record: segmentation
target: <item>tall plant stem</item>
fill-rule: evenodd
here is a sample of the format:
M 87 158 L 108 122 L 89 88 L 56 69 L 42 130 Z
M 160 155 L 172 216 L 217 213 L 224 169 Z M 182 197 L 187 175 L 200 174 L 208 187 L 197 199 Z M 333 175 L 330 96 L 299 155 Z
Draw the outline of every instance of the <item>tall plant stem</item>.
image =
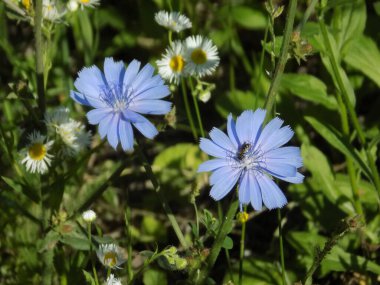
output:
M 197 122 L 198 120 L 198 125 L 200 129 L 200 134 L 201 132 L 202 137 L 205 137 L 204 129 L 203 127 L 202 120 L 200 112 L 197 98 L 194 93 L 194 87 L 193 83 L 192 78 L 189 78 L 190 89 L 191 91 L 191 96 L 193 99 L 194 107 L 196 112 Z
M 99 282 L 95 265 L 93 257 L 93 249 L 92 238 L 91 229 L 92 223 L 90 222 L 88 222 L 87 227 L 88 233 L 88 237 L 90 245 L 90 253 L 89 251 L 90 256 L 91 264 L 94 277 L 96 285 L 99 285 Z
M 128 280 L 132 280 L 133 279 L 132 260 L 132 229 L 131 231 L 132 225 L 132 220 L 131 222 L 132 217 L 131 212 L 131 208 L 129 207 L 130 203 L 129 194 L 129 189 L 127 189 L 126 194 L 126 203 L 127 205 L 125 211 L 125 219 L 127 234 L 127 249 L 128 255 L 127 264 Z
M 198 138 L 198 136 L 197 132 L 195 128 L 194 121 L 191 112 L 188 100 L 188 96 L 186 87 L 185 82 L 183 78 L 181 78 L 181 84 L 183 99 L 187 116 L 194 138 L 197 142 Z
M 283 285 L 286 285 L 286 279 L 285 262 L 284 254 L 283 243 L 282 228 L 281 219 L 282 221 L 281 214 L 281 210 L 279 207 L 277 210 L 278 221 L 279 233 L 280 257 L 281 263 L 281 272 Z
M 38 97 L 38 105 L 40 113 L 41 118 L 43 118 L 46 108 L 45 103 L 44 80 L 44 74 L 43 51 L 42 28 L 42 0 L 36 0 L 35 9 L 34 25 L 35 43 L 36 68 L 37 91 Z
M 164 195 L 162 195 L 160 185 L 145 155 L 141 149 L 139 145 L 137 147 L 137 152 L 141 159 L 144 167 L 148 176 L 151 181 L 155 191 L 157 194 L 162 204 L 164 210 L 177 236 L 177 237 L 181 244 L 184 249 L 187 249 L 188 247 L 187 243 L 182 232 L 168 203 Z
M 297 0 L 291 0 L 288 8 L 285 29 L 284 33 L 283 40 L 280 52 L 280 57 L 276 65 L 274 76 L 267 95 L 266 100 L 264 107 L 267 111 L 267 119 L 270 114 L 274 104 L 276 95 L 281 79 L 286 64 L 288 59 L 288 51 L 292 33 L 293 29 L 294 20 L 297 6 Z
M 380 196 L 380 180 L 379 173 L 377 169 L 375 161 L 373 157 L 367 144 L 364 132 L 360 125 L 358 118 L 354 109 L 349 99 L 348 93 L 344 85 L 339 68 L 339 64 L 334 54 L 331 43 L 329 38 L 327 29 L 322 16 L 319 19 L 320 28 L 323 37 L 324 43 L 333 71 L 335 77 L 342 96 L 342 99 L 347 109 L 349 117 L 353 126 L 357 133 L 360 142 L 365 151 L 369 166 L 371 170 L 373 183 L 377 190 Z
M 240 248 L 239 267 L 239 285 L 242 285 L 243 283 L 243 266 L 244 254 L 245 244 L 246 226 L 246 222 L 245 220 L 242 224 L 242 229 L 240 243 Z M 245 209 L 244 212 L 245 214 Z
M 215 263 L 220 252 L 224 241 L 226 237 L 230 232 L 232 228 L 233 223 L 233 219 L 238 208 L 239 204 L 238 199 L 234 196 L 226 216 L 223 221 L 215 240 L 213 244 L 211 249 L 210 254 L 207 259 L 207 264 L 201 271 L 198 277 L 195 281 L 195 284 L 204 284 L 206 279 L 208 276 L 211 269 Z

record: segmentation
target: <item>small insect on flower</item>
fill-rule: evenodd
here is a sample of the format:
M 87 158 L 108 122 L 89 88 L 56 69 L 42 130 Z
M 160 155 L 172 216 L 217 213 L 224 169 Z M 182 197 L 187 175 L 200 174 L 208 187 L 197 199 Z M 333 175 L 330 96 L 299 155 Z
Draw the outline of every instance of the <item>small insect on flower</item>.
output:
M 291 139 L 294 134 L 289 126 L 282 127 L 283 121 L 277 117 L 272 119 L 264 128 L 263 124 L 266 114 L 265 110 L 259 109 L 255 111 L 244 111 L 234 122 L 232 115 L 228 115 L 227 128 L 227 134 L 214 127 L 210 133 L 211 140 L 201 137 L 200 147 L 204 152 L 217 158 L 202 163 L 199 167 L 198 172 L 212 171 L 210 178 L 211 189 L 210 196 L 219 201 L 228 194 L 237 183 L 239 187 L 238 194 L 241 206 L 251 203 L 254 210 L 261 210 L 263 202 L 268 209 L 281 208 L 287 203 L 287 199 L 272 178 L 273 177 L 292 183 L 302 183 L 304 176 L 297 171 L 303 165 L 299 147 L 282 146 Z
M 48 154 L 49 150 L 53 144 L 53 141 L 46 142 L 46 137 L 42 135 L 39 131 L 35 131 L 28 135 L 29 144 L 26 149 L 23 153 L 25 156 L 21 163 L 26 165 L 27 171 L 34 173 L 38 173 L 43 174 L 47 172 L 49 167 L 51 163 L 52 155 Z
M 104 64 L 104 74 L 95 66 L 83 68 L 79 73 L 74 85 L 78 91 L 71 91 L 71 98 L 77 102 L 95 108 L 87 113 L 89 123 L 95 125 L 99 124 L 99 131 L 101 138 L 107 137 L 108 141 L 115 150 L 120 142 L 123 150 L 133 150 L 134 137 L 132 127 L 132 125 L 142 133 L 146 137 L 152 139 L 159 133 L 153 124 L 141 114 L 158 115 L 165 115 L 171 110 L 171 103 L 160 99 L 170 95 L 170 90 L 164 83 L 160 75 L 153 76 L 154 68 L 149 64 L 145 65 L 140 71 L 140 62 L 136 60 L 132 61 L 126 69 L 122 61 L 115 61 L 111 58 L 106 58 Z
M 100 0 L 77 0 L 80 5 L 81 5 L 81 7 L 82 11 L 84 7 L 87 7 L 94 8 L 99 5 L 100 5 Z
M 117 245 L 113 244 L 101 244 L 96 252 L 99 260 L 104 266 L 111 268 L 120 268 L 119 266 L 125 262 L 122 251 L 121 250 Z
M 186 65 L 186 71 L 190 74 L 198 77 L 202 77 L 206 75 L 211 75 L 219 64 L 220 59 L 218 55 L 218 51 L 216 46 L 212 42 L 212 41 L 199 35 L 195 36 L 191 36 L 186 39 L 186 55 L 185 59 L 187 64 Z
M 93 222 L 96 218 L 97 217 L 96 213 L 92 210 L 88 210 L 82 213 L 82 217 L 85 222 L 89 223 Z
M 109 274 L 111 275 L 107 278 L 106 283 L 106 285 L 120 285 L 122 284 L 120 280 L 121 279 L 116 278 L 113 274 Z
M 177 32 L 177 33 L 182 31 L 183 30 L 188 29 L 192 27 L 192 24 L 190 20 L 185 16 L 177 12 L 160 11 L 155 14 L 155 21 L 160 25 L 170 30 Z
M 162 59 L 157 61 L 156 62 L 159 70 L 158 71 L 161 76 L 168 81 L 172 83 L 178 84 L 181 77 L 186 75 L 184 68 L 185 68 L 185 61 L 184 56 L 185 58 L 184 51 L 185 53 L 184 47 L 181 41 L 174 41 L 171 46 L 166 49 L 166 52 Z

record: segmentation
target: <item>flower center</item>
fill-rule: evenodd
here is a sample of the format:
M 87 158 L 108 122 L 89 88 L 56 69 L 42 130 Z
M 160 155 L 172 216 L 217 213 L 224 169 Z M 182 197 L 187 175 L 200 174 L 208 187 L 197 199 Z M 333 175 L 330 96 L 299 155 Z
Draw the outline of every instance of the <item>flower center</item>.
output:
M 182 71 L 184 67 L 184 60 L 182 56 L 180 55 L 174 55 L 170 60 L 169 65 L 172 70 L 177 73 L 182 72 Z
M 30 0 L 22 0 L 22 3 L 27 10 L 31 9 L 30 8 L 30 3 L 31 5 Z
M 192 51 L 191 56 L 192 61 L 196 64 L 204 64 L 207 60 L 207 56 L 206 54 L 202 49 L 198 48 Z
M 91 1 L 89 0 L 80 0 L 80 2 L 84 4 L 87 4 Z
M 105 86 L 102 88 L 102 92 L 100 95 L 100 99 L 113 109 L 115 113 L 119 113 L 122 112 L 127 109 L 129 105 L 132 101 L 133 100 L 135 95 L 133 89 L 129 86 L 125 86 L 121 84 L 112 84 L 114 85 Z
M 35 143 L 29 147 L 28 152 L 29 156 L 34 160 L 38 160 L 38 161 L 42 160 L 45 156 L 47 151 L 45 145 L 41 143 Z
M 109 265 L 107 266 L 114 267 L 117 263 L 117 257 L 115 252 L 106 252 L 104 256 L 104 264 Z

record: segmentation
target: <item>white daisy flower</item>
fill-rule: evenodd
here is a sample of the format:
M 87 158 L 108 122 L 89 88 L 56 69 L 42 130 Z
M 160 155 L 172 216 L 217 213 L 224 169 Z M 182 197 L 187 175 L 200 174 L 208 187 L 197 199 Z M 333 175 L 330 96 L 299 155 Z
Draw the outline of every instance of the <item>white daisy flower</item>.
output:
M 26 149 L 25 154 L 24 152 L 25 158 L 20 162 L 25 165 L 28 172 L 34 173 L 38 173 L 43 174 L 47 172 L 49 167 L 51 163 L 52 155 L 48 154 L 49 150 L 53 144 L 53 141 L 45 142 L 46 138 L 45 136 L 41 135 L 41 132 L 35 131 L 28 135 L 29 144 Z
M 43 18 L 49 21 L 54 22 L 59 22 L 61 18 L 65 15 L 66 11 L 65 9 L 59 6 L 56 1 L 52 0 L 53 1 L 47 0 L 43 0 L 43 11 L 42 9 Z
M 183 30 L 188 29 L 192 27 L 192 24 L 190 20 L 185 16 L 177 12 L 160 11 L 155 14 L 155 21 L 160 25 L 170 30 L 177 32 L 177 33 L 182 31 Z
M 99 5 L 100 5 L 100 0 L 77 0 L 80 5 L 81 5 L 81 7 L 82 11 L 84 7 L 87 7 L 94 8 Z
M 121 279 L 119 279 L 113 276 L 115 275 L 111 274 L 110 275 L 109 277 L 108 277 L 106 281 L 106 285 L 120 285 L 122 284 L 120 280 Z
M 216 46 L 212 42 L 212 41 L 199 35 L 195 36 L 191 36 L 186 39 L 186 58 L 185 56 L 186 64 L 185 71 L 192 75 L 200 77 L 207 75 L 211 75 L 219 64 L 220 59 L 218 55 L 218 51 Z
M 120 268 L 119 266 L 125 262 L 125 260 L 123 256 L 123 254 L 120 248 L 114 244 L 101 244 L 96 252 L 98 258 L 101 263 L 105 266 L 111 268 Z
M 67 8 L 70 12 L 74 12 L 78 9 L 79 5 L 78 1 L 76 0 L 71 0 L 67 2 Z
M 66 155 L 73 156 L 89 145 L 91 140 L 91 136 L 89 132 L 86 132 L 85 128 L 83 124 L 74 120 L 69 117 L 69 109 L 61 107 L 45 114 L 45 122 L 47 126 L 49 131 L 58 135 L 64 146 L 62 150 L 63 154 Z
M 82 217 L 85 222 L 89 223 L 93 222 L 96 218 L 97 217 L 96 213 L 92 210 L 88 210 L 82 213 Z
M 158 67 L 158 71 L 161 77 L 167 80 L 171 83 L 173 82 L 177 85 L 181 76 L 185 76 L 185 52 L 184 47 L 181 41 L 174 41 L 171 46 L 166 49 L 166 53 L 161 60 L 156 61 Z

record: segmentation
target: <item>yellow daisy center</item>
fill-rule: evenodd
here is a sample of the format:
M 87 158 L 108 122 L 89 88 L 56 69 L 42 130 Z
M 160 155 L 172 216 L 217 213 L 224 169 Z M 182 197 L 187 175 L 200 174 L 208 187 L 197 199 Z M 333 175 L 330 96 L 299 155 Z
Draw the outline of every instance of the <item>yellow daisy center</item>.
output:
M 87 4 L 91 1 L 89 0 L 80 0 L 80 2 L 84 4 Z
M 28 152 L 29 156 L 34 160 L 42 160 L 45 156 L 47 151 L 45 145 L 41 143 L 35 143 L 29 147 Z
M 117 263 L 117 256 L 115 252 L 106 252 L 104 256 L 104 264 L 109 265 L 107 266 L 114 267 Z
M 30 8 L 30 3 L 31 5 L 30 0 L 22 0 L 22 3 L 27 10 L 31 9 Z
M 207 60 L 207 54 L 202 49 L 198 48 L 192 51 L 191 56 L 192 61 L 196 64 L 204 64 Z
M 176 55 L 170 59 L 169 65 L 172 70 L 176 72 L 181 72 L 183 70 L 184 66 L 184 60 L 182 56 L 180 55 Z

